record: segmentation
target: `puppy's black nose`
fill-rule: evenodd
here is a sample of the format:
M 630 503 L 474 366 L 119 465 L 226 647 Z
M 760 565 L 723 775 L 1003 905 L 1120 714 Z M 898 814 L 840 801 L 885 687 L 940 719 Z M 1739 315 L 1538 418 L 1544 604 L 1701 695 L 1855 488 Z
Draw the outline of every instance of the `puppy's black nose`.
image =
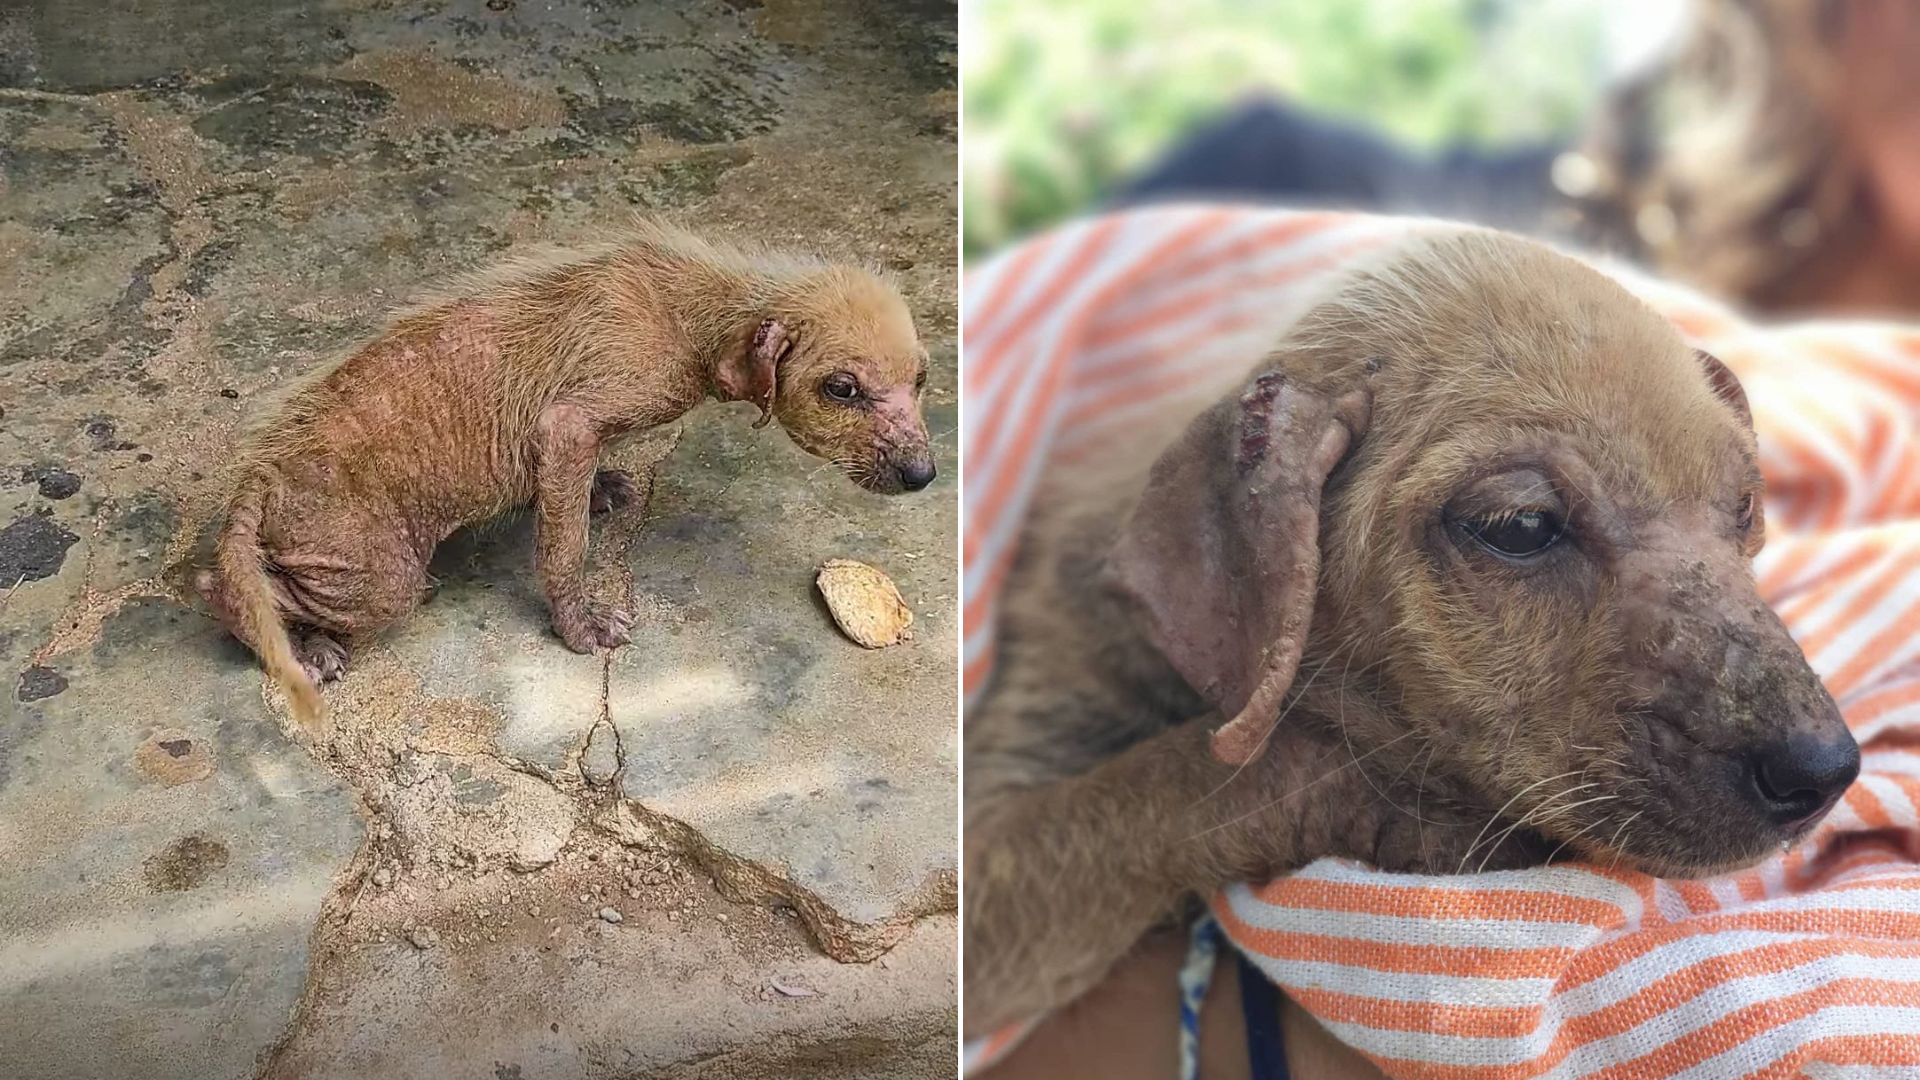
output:
M 1784 826 L 1799 824 L 1826 811 L 1856 778 L 1860 767 L 1859 749 L 1852 736 L 1843 732 L 1838 738 L 1794 737 L 1756 757 L 1753 769 L 1754 785 L 1771 819 Z
M 899 466 L 898 473 L 902 486 L 908 491 L 918 491 L 928 486 L 936 477 L 936 468 L 931 460 L 922 460 Z

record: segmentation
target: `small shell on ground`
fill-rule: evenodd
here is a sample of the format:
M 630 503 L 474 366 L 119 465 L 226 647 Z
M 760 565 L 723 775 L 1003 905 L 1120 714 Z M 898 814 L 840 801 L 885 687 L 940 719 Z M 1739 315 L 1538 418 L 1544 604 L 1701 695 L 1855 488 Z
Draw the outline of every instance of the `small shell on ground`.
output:
M 817 584 L 836 623 L 853 641 L 867 648 L 880 648 L 901 642 L 914 617 L 889 577 L 872 566 L 852 560 L 834 559 L 826 562 L 817 576 Z

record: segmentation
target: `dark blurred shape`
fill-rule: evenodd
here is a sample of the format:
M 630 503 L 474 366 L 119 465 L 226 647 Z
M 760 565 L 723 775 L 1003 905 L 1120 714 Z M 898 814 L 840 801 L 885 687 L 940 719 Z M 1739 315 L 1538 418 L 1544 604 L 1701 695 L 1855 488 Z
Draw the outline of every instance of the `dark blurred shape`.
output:
M 1247 105 L 1197 133 L 1118 195 L 1120 203 L 1179 198 L 1254 200 L 1451 217 L 1524 232 L 1630 257 L 1711 293 L 1769 312 L 1920 316 L 1920 0 L 1695 0 L 1693 25 L 1684 42 L 1658 65 L 1616 86 L 1574 146 L 1447 150 L 1436 156 L 1417 155 L 1359 126 L 1328 120 L 1277 102 Z
M 1486 151 L 1461 146 L 1433 156 L 1415 153 L 1361 126 L 1323 117 L 1279 101 L 1257 101 L 1243 104 L 1221 120 L 1198 131 L 1163 160 L 1116 193 L 1118 204 L 1184 199 L 1268 201 L 1459 218 L 1525 232 L 1545 231 L 1556 210 L 1563 218 L 1569 206 L 1550 181 L 1551 164 L 1564 147 L 1545 145 Z

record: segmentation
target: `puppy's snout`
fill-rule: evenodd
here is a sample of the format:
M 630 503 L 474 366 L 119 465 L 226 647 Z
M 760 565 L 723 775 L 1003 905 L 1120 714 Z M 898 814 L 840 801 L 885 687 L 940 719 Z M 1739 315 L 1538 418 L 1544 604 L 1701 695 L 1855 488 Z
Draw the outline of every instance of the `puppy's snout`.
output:
M 1754 788 L 1771 819 L 1781 826 L 1799 826 L 1825 813 L 1857 777 L 1860 766 L 1859 748 L 1852 736 L 1843 729 L 1836 735 L 1816 736 L 1795 735 L 1757 755 L 1751 768 Z
M 917 491 L 923 489 L 934 481 L 937 471 L 935 465 L 929 457 L 908 462 L 899 466 L 897 471 L 901 485 L 906 491 Z

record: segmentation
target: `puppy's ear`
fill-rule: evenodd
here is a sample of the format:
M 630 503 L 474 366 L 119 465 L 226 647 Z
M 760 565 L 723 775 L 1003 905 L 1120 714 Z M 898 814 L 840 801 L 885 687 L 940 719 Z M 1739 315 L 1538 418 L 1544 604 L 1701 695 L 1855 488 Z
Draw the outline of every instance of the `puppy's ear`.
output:
M 792 348 L 792 336 L 778 319 L 769 318 L 762 321 L 744 347 L 723 358 L 715 374 L 716 381 L 728 400 L 747 400 L 759 405 L 762 413 L 753 426 L 759 429 L 769 423 L 776 382 L 777 365 Z
M 1749 430 L 1754 426 L 1748 400 L 1738 379 L 1724 363 L 1707 351 L 1695 349 L 1694 354 L 1715 394 L 1734 409 Z
M 1143 611 L 1150 639 L 1194 688 L 1228 718 L 1212 737 L 1213 756 L 1229 764 L 1242 765 L 1259 755 L 1278 719 L 1310 627 L 1320 561 L 1318 541 L 1322 490 L 1327 478 L 1366 429 L 1372 400 L 1366 381 L 1379 364 L 1371 359 L 1319 386 L 1303 386 L 1269 362 L 1237 395 L 1204 412 L 1154 464 L 1146 489 L 1111 554 L 1108 570 L 1117 584 Z

